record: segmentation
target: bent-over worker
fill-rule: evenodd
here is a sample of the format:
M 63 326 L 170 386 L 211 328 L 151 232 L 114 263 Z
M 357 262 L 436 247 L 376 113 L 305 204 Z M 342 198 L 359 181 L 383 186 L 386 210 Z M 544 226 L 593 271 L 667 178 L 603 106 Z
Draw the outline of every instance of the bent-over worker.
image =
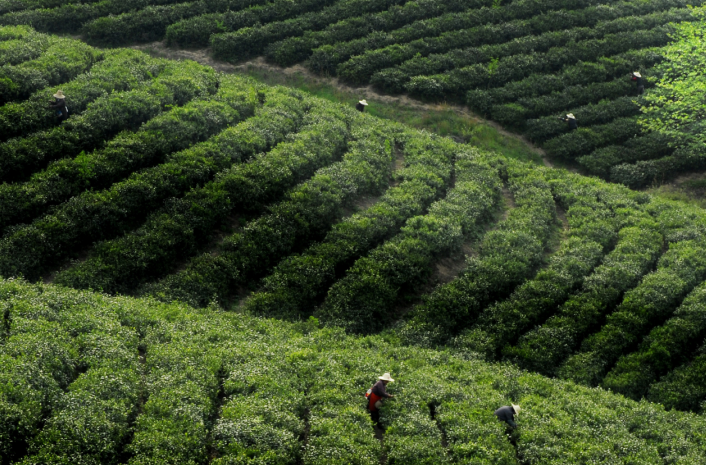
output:
M 642 95 L 644 92 L 645 88 L 644 84 L 644 80 L 639 72 L 636 71 L 632 73 L 631 77 L 631 81 L 635 82 L 637 86 L 638 95 Z
M 363 112 L 365 108 L 368 104 L 366 100 L 364 99 L 358 102 L 355 107 L 358 111 Z
M 380 376 L 378 381 L 373 385 L 370 391 L 370 395 L 368 397 L 368 405 L 367 407 L 371 415 L 371 418 L 375 424 L 379 426 L 380 415 L 379 410 L 382 406 L 383 399 L 395 397 L 386 392 L 386 385 L 390 382 L 394 382 L 394 379 L 392 379 L 389 372 L 387 372 Z
M 53 96 L 55 99 L 54 103 L 49 104 L 49 107 L 55 110 L 56 117 L 60 120 L 65 120 L 68 116 L 68 109 L 66 105 L 65 96 L 62 90 L 58 90 Z
M 514 429 L 518 426 L 517 425 L 514 420 L 514 416 L 520 412 L 520 406 L 515 404 L 511 404 L 511 406 L 504 406 L 496 410 L 494 413 L 497 416 L 498 420 L 507 423 L 507 425 Z
M 565 116 L 560 118 L 563 121 L 567 123 L 570 131 L 578 129 L 577 121 L 575 116 L 571 113 L 570 113 Z

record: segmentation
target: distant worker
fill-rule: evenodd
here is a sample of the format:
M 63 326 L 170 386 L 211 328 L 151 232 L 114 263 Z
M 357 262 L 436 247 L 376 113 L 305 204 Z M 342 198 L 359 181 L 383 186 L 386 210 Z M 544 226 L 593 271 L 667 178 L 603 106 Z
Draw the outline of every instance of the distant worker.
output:
M 515 404 L 511 404 L 511 406 L 504 406 L 496 410 L 494 413 L 497 416 L 498 420 L 507 423 L 507 425 L 513 429 L 517 428 L 517 425 L 514 420 L 514 416 L 520 412 L 520 406 Z
M 361 112 L 363 112 L 365 108 L 368 104 L 366 100 L 364 99 L 362 100 L 360 100 L 356 105 L 356 109 Z
M 572 131 L 578 129 L 577 121 L 575 117 L 572 113 L 570 113 L 565 116 L 559 118 L 564 122 L 568 123 L 569 130 Z
M 379 409 L 382 407 L 383 399 L 395 397 L 386 392 L 386 385 L 390 382 L 394 382 L 394 378 L 393 380 L 388 372 L 380 376 L 378 381 L 365 393 L 368 400 L 367 408 L 371 414 L 371 418 L 376 425 L 380 426 L 380 416 Z
M 642 95 L 644 92 L 645 88 L 644 84 L 644 80 L 639 72 L 636 71 L 631 74 L 631 81 L 635 82 L 637 86 L 638 95 Z
M 66 105 L 65 95 L 64 95 L 62 90 L 58 90 L 53 96 L 55 98 L 55 102 L 50 104 L 49 107 L 55 110 L 56 117 L 60 120 L 64 120 L 68 118 L 68 109 Z

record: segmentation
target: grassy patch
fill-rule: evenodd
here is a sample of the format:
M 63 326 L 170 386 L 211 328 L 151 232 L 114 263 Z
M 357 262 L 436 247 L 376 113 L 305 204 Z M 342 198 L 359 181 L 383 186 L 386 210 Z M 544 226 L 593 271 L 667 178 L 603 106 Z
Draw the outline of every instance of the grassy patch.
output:
M 542 161 L 540 154 L 522 140 L 503 134 L 495 128 L 456 107 L 443 104 L 435 104 L 427 105 L 387 96 L 369 97 L 366 87 L 354 90 L 344 87 L 339 87 L 327 80 L 308 77 L 302 73 L 290 74 L 252 66 L 242 72 L 269 85 L 283 85 L 296 88 L 335 102 L 355 104 L 359 99 L 367 98 L 369 105 L 365 110 L 375 116 L 396 121 L 420 129 L 451 137 L 460 142 L 465 142 L 488 150 L 495 151 L 507 157 L 530 162 L 541 165 Z

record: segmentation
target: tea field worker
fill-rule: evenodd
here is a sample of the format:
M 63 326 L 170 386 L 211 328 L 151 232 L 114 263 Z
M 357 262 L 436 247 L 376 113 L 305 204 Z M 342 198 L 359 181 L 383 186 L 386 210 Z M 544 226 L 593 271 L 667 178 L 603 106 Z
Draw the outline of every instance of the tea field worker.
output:
M 382 406 L 383 400 L 387 398 L 393 398 L 394 396 L 386 392 L 386 385 L 395 380 L 391 378 L 389 371 L 380 376 L 379 379 L 366 394 L 368 401 L 367 408 L 371 414 L 371 418 L 375 424 L 379 426 L 379 410 Z
M 637 86 L 638 95 L 642 95 L 644 92 L 645 88 L 644 84 L 644 80 L 639 72 L 635 71 L 631 74 L 631 81 L 635 82 Z
M 363 112 L 365 108 L 368 104 L 366 100 L 364 99 L 362 100 L 360 100 L 356 105 L 356 109 L 361 112 Z
M 63 120 L 68 118 L 68 109 L 66 105 L 65 95 L 64 95 L 62 90 L 58 90 L 53 96 L 55 98 L 55 102 L 50 104 L 49 107 L 55 110 L 56 115 L 58 119 Z
M 570 131 L 578 129 L 577 121 L 575 116 L 571 113 L 570 113 L 560 119 L 565 122 L 569 124 L 568 125 Z
M 517 425 L 514 420 L 514 416 L 521 411 L 520 406 L 515 404 L 511 404 L 511 406 L 504 406 L 496 410 L 494 413 L 497 416 L 498 420 L 507 423 L 507 425 L 513 429 L 517 428 Z

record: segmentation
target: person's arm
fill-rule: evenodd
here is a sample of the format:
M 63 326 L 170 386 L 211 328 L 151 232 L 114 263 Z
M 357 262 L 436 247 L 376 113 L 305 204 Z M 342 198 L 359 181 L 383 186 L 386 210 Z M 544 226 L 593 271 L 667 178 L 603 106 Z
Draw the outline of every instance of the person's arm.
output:
M 385 398 L 387 398 L 394 397 L 386 392 L 386 388 L 382 381 L 378 381 L 373 387 L 372 392 L 379 396 Z

